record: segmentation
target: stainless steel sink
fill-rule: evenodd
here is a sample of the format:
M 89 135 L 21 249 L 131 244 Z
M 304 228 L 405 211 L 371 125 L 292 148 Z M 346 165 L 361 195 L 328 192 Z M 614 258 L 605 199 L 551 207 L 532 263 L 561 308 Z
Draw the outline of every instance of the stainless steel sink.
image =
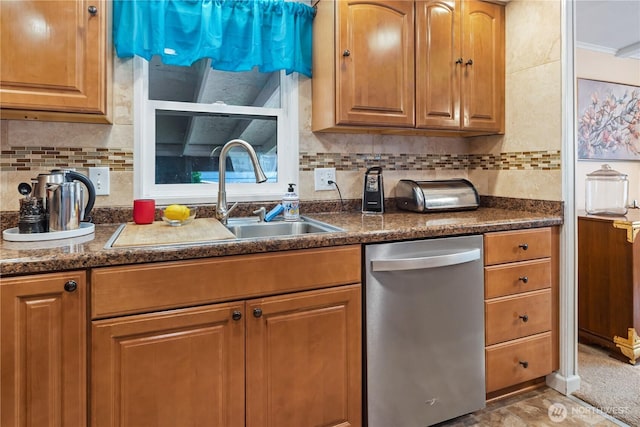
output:
M 238 239 L 242 239 L 268 237 L 311 234 L 317 233 L 340 232 L 345 230 L 335 226 L 305 217 L 301 217 L 301 221 L 291 222 L 280 221 L 264 222 L 260 222 L 255 218 L 230 218 L 226 226 Z

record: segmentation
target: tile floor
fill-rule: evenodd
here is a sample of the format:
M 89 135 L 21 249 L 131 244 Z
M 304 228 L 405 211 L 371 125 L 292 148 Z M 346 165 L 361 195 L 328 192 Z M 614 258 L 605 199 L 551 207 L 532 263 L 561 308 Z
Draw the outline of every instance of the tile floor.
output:
M 600 427 L 617 427 L 627 425 L 600 413 L 594 408 L 575 398 L 565 396 L 547 387 L 545 387 L 488 404 L 485 409 L 438 424 L 437 427 L 462 427 L 483 426 L 516 427 L 577 426 Z

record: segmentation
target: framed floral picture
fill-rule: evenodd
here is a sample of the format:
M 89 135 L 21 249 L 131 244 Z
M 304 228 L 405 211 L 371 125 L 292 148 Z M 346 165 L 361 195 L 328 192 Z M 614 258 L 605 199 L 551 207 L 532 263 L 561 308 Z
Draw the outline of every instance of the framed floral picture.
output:
M 640 160 L 640 87 L 601 81 L 585 79 L 577 79 L 577 125 L 578 159 L 583 160 L 595 159 L 600 160 Z

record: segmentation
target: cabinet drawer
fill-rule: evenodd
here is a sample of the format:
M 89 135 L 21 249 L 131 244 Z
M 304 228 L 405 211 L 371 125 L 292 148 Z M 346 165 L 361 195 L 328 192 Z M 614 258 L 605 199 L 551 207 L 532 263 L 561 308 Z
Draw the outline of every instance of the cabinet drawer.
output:
M 551 293 L 550 288 L 513 297 L 499 298 L 485 302 L 486 344 L 490 345 L 551 330 Z
M 191 306 L 215 302 L 226 301 L 348 284 L 361 283 L 361 253 L 359 245 L 350 246 L 290 251 L 262 254 L 232 256 L 208 259 L 101 268 L 93 269 L 91 275 L 91 315 L 93 319 Z
M 550 332 L 549 332 L 486 348 L 486 389 L 487 393 L 547 375 L 552 372 L 552 340 Z
M 541 259 L 543 260 L 528 261 L 485 267 L 484 273 L 485 281 L 485 298 L 492 298 L 547 288 L 551 287 L 551 259 Z
M 521 261 L 549 257 L 551 256 L 551 228 L 539 228 L 541 229 L 523 230 L 489 233 L 484 236 L 484 243 L 485 265 L 491 265 L 509 262 Z

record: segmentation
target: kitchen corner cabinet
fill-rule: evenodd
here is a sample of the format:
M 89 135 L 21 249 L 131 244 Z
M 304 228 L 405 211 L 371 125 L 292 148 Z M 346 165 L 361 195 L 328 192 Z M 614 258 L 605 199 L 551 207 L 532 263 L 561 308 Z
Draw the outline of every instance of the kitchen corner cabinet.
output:
M 109 123 L 109 108 L 112 72 L 112 54 L 110 28 L 110 2 L 106 0 L 49 1 L 25 0 L 23 1 L 2 1 L 0 19 L 0 73 L 2 77 L 0 88 L 0 105 L 2 119 Z
M 99 268 L 92 271 L 91 426 L 96 427 L 108 426 L 131 427 L 143 425 L 273 426 L 361 426 L 361 293 L 360 246 L 349 246 L 132 266 Z
M 1 352 L 0 367 L 2 380 L 0 384 L 0 425 L 5 426 L 86 426 L 86 323 L 87 319 L 86 302 L 86 272 L 66 272 L 0 279 L 0 340 Z
M 504 129 L 504 6 L 476 0 L 453 1 L 421 0 L 409 2 L 351 0 L 319 2 L 314 25 L 312 130 L 320 132 L 371 132 L 404 134 L 475 135 L 502 133 Z
M 559 232 L 556 226 L 537 229 L 487 233 L 484 240 L 485 272 L 485 330 L 486 352 L 486 389 L 488 400 L 540 383 L 546 375 L 559 368 L 559 345 L 558 330 Z

